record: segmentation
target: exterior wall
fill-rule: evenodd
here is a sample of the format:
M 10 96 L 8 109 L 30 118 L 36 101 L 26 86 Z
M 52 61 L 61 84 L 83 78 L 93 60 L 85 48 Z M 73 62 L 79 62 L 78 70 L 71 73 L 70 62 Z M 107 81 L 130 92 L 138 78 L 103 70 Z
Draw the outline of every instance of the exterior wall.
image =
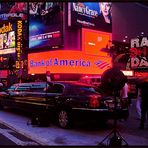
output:
M 73 29 L 68 27 L 68 3 L 64 3 L 64 7 L 65 11 L 63 21 L 63 28 L 64 40 L 63 38 L 64 42 L 64 49 L 67 50 L 65 49 L 71 50 L 75 49 L 76 50 L 81 50 L 81 40 L 80 36 L 81 32 L 80 31 L 82 30 L 78 29 L 74 29 L 73 27 Z

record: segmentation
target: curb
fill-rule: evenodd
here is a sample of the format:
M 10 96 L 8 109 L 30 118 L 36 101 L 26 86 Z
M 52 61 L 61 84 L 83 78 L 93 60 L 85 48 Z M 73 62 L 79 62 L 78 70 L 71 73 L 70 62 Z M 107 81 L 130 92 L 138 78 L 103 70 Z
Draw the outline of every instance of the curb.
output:
M 27 137 L 31 139 L 31 140 L 36 142 L 36 143 L 40 145 L 45 146 L 48 144 L 44 142 L 39 139 L 39 138 L 32 136 L 29 134 L 25 132 L 19 128 L 15 128 L 15 127 L 1 120 L 0 119 L 0 123 L 5 125 L 6 126 L 7 126 L 16 132 L 20 133 L 18 134 L 22 134 L 22 135 Z

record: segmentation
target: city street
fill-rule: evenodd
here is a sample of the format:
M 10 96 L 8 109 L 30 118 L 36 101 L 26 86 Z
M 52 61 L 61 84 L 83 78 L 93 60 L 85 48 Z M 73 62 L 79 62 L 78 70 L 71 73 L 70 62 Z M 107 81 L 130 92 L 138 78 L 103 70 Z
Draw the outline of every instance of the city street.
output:
M 99 146 L 148 146 L 148 115 L 144 124 L 144 116 L 148 108 L 148 30 L 148 22 L 145 18 L 148 13 L 148 2 L 122 2 L 98 1 L 94 2 L 90 1 L 86 2 L 76 1 L 38 1 L 0 1 L 0 146 Z M 141 106 L 142 113 L 137 114 L 135 97 L 139 98 L 139 106 Z M 141 115 L 142 120 L 138 119 Z
M 69 130 L 62 129 L 51 123 L 48 127 L 38 127 L 30 125 L 27 124 L 29 120 L 29 118 L 25 115 L 10 111 L 6 110 L 2 111 L 0 111 L 0 122 L 10 127 L 14 130 L 28 137 L 42 145 L 55 146 L 62 146 L 66 145 L 70 146 L 74 145 L 87 146 L 93 146 L 98 145 L 99 141 L 100 142 L 112 131 L 113 127 L 113 122 L 111 119 L 107 124 L 107 126 L 103 127 L 102 127 L 98 125 L 86 124 L 81 125 L 81 124 L 77 125 L 72 129 L 67 129 Z M 136 99 L 132 100 L 132 106 L 130 106 L 130 115 L 128 120 L 126 121 L 118 121 L 117 123 L 117 127 L 119 132 L 124 139 L 128 144 L 130 146 L 141 146 L 148 145 L 148 127 L 147 127 L 143 130 L 138 129 L 139 125 L 139 121 L 136 116 L 137 116 L 135 108 L 135 100 Z M 105 142 L 104 140 L 104 144 L 108 143 L 110 136 Z M 0 145 L 2 145 L 1 142 Z

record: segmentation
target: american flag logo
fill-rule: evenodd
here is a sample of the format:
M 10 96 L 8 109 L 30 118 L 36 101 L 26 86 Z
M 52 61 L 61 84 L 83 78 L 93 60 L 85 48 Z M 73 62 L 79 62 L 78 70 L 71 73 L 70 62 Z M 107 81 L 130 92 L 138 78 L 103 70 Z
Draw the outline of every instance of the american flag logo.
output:
M 101 61 L 97 61 L 96 63 L 95 61 L 95 65 L 101 69 L 108 68 L 110 68 L 111 67 L 109 63 Z

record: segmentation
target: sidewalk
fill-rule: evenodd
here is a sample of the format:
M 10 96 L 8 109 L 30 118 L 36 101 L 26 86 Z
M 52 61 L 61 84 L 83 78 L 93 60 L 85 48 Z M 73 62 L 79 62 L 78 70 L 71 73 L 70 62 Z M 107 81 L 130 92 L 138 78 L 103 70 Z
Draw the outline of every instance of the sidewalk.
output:
M 53 146 L 97 146 L 98 143 L 103 140 L 105 136 L 109 134 L 111 131 L 111 129 L 106 129 L 108 130 L 103 129 L 91 130 L 77 129 L 65 130 L 58 127 L 54 125 L 49 125 L 49 127 L 32 127 L 31 125 L 27 125 L 27 123 L 29 119 L 26 117 L 15 114 L 10 112 L 4 111 L 0 111 L 0 122 L 6 125 L 23 134 L 36 141 L 42 145 Z M 127 126 L 128 122 L 118 122 L 118 125 L 121 129 L 121 136 L 126 140 L 130 147 L 131 146 L 143 146 L 147 145 L 148 147 L 148 129 L 147 129 L 143 131 L 139 131 L 139 129 L 133 125 L 134 126 L 133 128 L 131 124 L 130 126 L 134 129 L 126 129 L 126 124 Z M 142 133 L 144 133 L 144 137 L 143 135 Z M 138 125 L 137 123 L 136 126 Z

